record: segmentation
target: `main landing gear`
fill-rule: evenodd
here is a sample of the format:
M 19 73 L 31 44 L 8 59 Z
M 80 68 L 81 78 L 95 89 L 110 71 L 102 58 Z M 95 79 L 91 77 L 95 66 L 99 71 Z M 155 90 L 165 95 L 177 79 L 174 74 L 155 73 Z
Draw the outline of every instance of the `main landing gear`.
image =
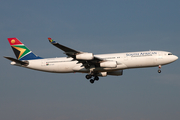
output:
M 90 79 L 90 84 L 91 82 L 93 85 L 94 82 L 99 80 L 99 77 L 94 75 L 89 74 L 85 76 L 87 78 L 85 79 Z M 94 77 L 94 79 L 92 79 L 90 78 Z
M 158 73 L 161 73 L 161 65 L 159 65 Z

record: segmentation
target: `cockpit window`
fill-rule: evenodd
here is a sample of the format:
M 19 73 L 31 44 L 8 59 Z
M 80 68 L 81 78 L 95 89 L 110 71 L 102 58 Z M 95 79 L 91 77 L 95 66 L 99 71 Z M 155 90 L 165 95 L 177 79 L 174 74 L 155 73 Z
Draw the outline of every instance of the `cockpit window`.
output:
M 172 53 L 168 53 L 168 55 L 174 55 Z

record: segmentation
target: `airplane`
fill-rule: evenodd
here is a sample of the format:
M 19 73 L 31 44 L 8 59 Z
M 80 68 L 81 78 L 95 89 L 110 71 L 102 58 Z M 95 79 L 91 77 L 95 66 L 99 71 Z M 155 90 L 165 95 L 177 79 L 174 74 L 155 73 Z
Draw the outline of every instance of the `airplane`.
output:
M 56 47 L 62 50 L 67 56 L 68 57 L 48 58 L 44 58 L 40 57 L 35 54 L 29 49 L 20 41 L 16 38 L 7 38 L 12 48 L 17 59 L 10 57 L 3 57 L 11 61 L 11 65 L 13 65 L 41 71 L 56 73 L 76 73 L 74 72 L 82 73 L 86 73 L 86 74 L 85 78 L 89 80 L 91 84 L 92 83 L 99 80 L 99 77 L 105 77 L 108 75 L 116 76 L 120 76 L 123 75 L 123 70 L 126 69 L 137 68 L 154 67 L 158 66 L 158 73 L 161 73 L 161 66 L 164 65 L 171 63 L 177 60 L 178 58 L 177 56 L 172 54 L 171 52 L 161 51 L 150 51 L 152 50 L 147 51 L 131 52 L 121 53 L 103 54 L 95 55 L 92 53 L 84 52 L 75 50 L 60 44 L 50 38 L 48 38 L 49 42 Z

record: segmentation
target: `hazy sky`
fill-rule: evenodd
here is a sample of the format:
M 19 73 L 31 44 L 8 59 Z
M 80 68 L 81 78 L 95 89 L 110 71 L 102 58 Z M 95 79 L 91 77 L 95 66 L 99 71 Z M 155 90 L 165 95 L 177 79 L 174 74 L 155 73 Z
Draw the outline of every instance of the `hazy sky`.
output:
M 180 120 L 180 60 L 162 67 L 162 74 L 157 73 L 158 67 L 124 70 L 124 75 L 117 77 L 110 76 L 102 78 L 94 84 L 90 84 L 85 78 L 85 74 L 78 73 L 74 74 L 57 74 L 35 71 L 10 65 L 10 62 L 2 57 L 7 56 L 15 57 L 15 56 L 7 40 L 8 37 L 16 37 L 22 41 L 25 45 L 38 55 L 42 57 L 56 57 L 65 56 L 62 51 L 53 46 L 49 43 L 47 38 L 50 37 L 60 43 L 80 51 L 92 52 L 95 54 L 103 53 L 124 52 L 147 50 L 160 50 L 169 51 L 180 57 L 180 0 L 28 0 L 0 0 L 0 34 L 1 40 L 0 49 L 1 47 L 0 56 L 1 65 L 0 78 L 0 120 Z

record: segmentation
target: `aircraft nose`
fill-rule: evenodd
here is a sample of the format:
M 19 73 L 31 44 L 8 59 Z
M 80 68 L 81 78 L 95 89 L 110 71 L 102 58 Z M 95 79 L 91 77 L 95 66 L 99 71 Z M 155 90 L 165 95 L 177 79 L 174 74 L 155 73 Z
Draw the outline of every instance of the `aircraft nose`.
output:
M 178 58 L 178 56 L 175 56 L 175 60 L 179 59 Z
M 176 61 L 178 58 L 178 56 L 174 55 L 173 56 L 173 61 Z

